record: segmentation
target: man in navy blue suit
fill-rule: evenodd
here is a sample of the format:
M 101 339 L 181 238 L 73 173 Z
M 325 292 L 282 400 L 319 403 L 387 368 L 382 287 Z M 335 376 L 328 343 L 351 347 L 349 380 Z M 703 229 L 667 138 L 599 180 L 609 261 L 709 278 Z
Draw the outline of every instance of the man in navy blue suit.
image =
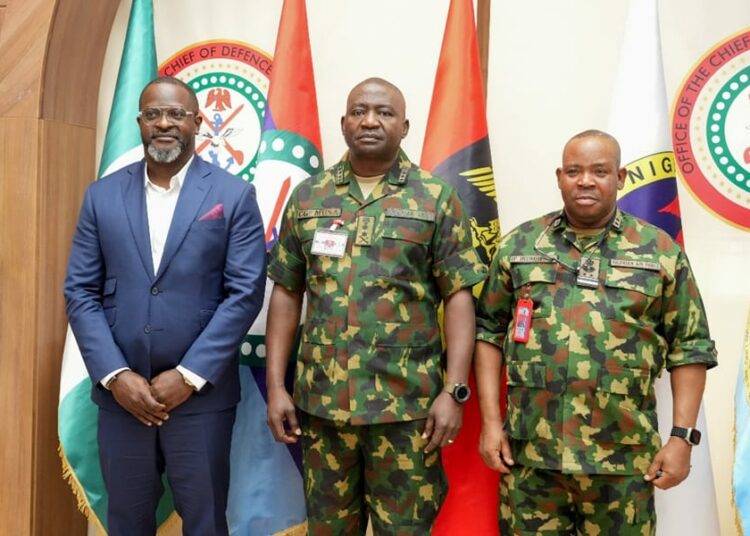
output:
M 229 452 L 236 405 L 240 397 L 238 370 L 238 345 L 259 312 L 263 301 L 266 259 L 263 228 L 253 186 L 195 156 L 195 138 L 201 122 L 197 97 L 190 87 L 177 79 L 164 77 L 150 82 L 141 93 L 138 119 L 146 158 L 92 184 L 86 192 L 72 246 L 65 287 L 68 318 L 93 383 L 92 398 L 99 407 L 98 430 L 100 461 L 109 498 L 108 525 L 110 535 L 153 535 L 156 531 L 155 511 L 162 492 L 161 476 L 165 470 L 186 535 L 227 535 L 226 510 L 229 475 Z

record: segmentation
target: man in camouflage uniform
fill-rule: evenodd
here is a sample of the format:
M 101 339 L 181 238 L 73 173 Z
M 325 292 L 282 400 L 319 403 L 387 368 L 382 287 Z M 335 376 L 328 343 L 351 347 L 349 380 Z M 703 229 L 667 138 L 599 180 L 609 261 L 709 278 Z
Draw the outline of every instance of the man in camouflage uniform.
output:
M 277 244 L 271 253 L 269 276 L 274 282 L 268 318 L 267 349 L 268 421 L 276 440 L 291 443 L 302 440 L 309 532 L 317 536 L 365 533 L 368 514 L 377 535 L 428 535 L 446 490 L 438 449 L 453 440 L 461 425 L 461 404 L 468 395 L 466 386 L 474 340 L 474 307 L 470 287 L 486 278 L 486 270 L 472 246 L 470 231 L 460 200 L 452 186 L 413 165 L 399 147 L 408 130 L 403 96 L 395 86 L 381 79 L 367 79 L 352 90 L 340 125 L 350 151 L 337 165 L 300 183 L 290 198 Z M 293 400 L 284 387 L 283 380 L 305 292 L 307 297 L 306 317 L 298 359 Z M 444 303 L 447 362 L 444 381 L 437 313 L 440 302 Z M 301 410 L 298 422 L 294 404 Z
M 717 364 L 700 295 L 684 251 L 665 232 L 616 208 L 616 197 L 626 178 L 617 141 L 601 131 L 587 131 L 572 137 L 563 150 L 563 166 L 556 171 L 565 209 L 522 224 L 503 238 L 478 303 L 475 363 L 483 425 L 479 449 L 487 465 L 505 474 L 501 481 L 500 525 L 502 534 L 654 534 L 655 528 L 653 485 L 665 490 L 680 483 L 688 474 L 692 445 L 700 441 L 695 426 L 708 368 Z M 665 367 L 671 374 L 674 434 L 662 448 L 658 433 L 654 382 Z M 507 418 L 503 429 L 498 405 L 501 362 L 507 364 Z

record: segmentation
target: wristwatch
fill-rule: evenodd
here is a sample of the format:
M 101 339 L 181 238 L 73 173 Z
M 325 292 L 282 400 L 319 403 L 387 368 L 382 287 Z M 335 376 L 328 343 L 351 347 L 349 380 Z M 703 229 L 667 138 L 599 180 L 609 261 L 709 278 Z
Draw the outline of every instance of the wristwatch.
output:
M 455 401 L 460 404 L 463 404 L 470 398 L 471 392 L 470 388 L 464 383 L 456 383 L 451 386 L 445 386 L 445 391 L 450 394 Z
M 671 431 L 670 435 L 684 439 L 686 442 L 692 446 L 696 446 L 700 443 L 701 437 L 701 432 L 694 428 L 686 428 L 674 426 Z

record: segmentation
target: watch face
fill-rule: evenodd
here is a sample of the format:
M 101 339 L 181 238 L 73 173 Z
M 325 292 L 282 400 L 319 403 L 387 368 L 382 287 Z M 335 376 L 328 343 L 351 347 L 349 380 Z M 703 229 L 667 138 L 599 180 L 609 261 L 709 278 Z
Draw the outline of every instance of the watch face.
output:
M 455 400 L 461 403 L 465 402 L 470 397 L 470 391 L 469 387 L 463 384 L 459 384 L 455 386 L 453 393 Z
M 695 429 L 692 429 L 688 439 L 689 442 L 694 445 L 698 445 L 700 442 L 701 436 L 701 432 Z

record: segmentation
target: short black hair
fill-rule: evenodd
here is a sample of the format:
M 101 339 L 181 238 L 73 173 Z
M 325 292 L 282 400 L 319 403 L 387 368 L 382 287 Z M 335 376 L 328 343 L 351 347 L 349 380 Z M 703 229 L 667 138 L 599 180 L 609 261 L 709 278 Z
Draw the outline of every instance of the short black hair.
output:
M 188 92 L 197 112 L 200 108 L 196 93 L 191 86 L 178 78 L 166 76 L 162 76 L 154 79 L 147 83 L 143 89 L 139 97 L 139 107 L 141 103 L 144 94 L 149 87 L 159 84 L 169 84 L 181 87 Z

